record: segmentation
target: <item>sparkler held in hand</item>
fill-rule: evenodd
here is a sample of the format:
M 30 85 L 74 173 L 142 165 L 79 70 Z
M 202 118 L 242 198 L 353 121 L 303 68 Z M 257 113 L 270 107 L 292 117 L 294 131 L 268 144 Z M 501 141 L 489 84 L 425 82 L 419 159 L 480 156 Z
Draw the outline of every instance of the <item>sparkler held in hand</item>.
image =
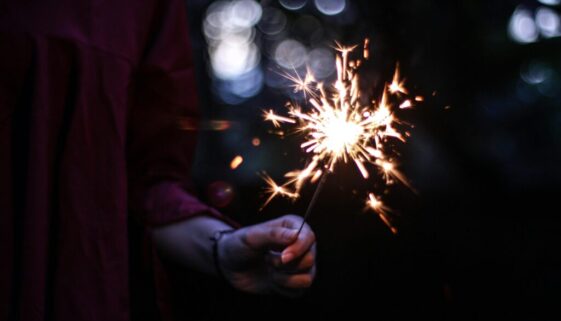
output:
M 303 169 L 291 171 L 285 174 L 287 180 L 280 185 L 264 173 L 263 178 L 268 186 L 266 190 L 268 197 L 263 206 L 264 208 L 275 196 L 282 196 L 294 200 L 299 198 L 302 187 L 307 183 L 319 182 L 307 209 L 304 221 L 308 218 L 328 175 L 335 171 L 335 166 L 339 163 L 353 163 L 364 179 L 370 179 L 372 172 L 378 173 L 386 185 L 393 184 L 396 180 L 411 188 L 409 183 L 403 174 L 398 171 L 394 159 L 395 154 L 390 147 L 394 141 L 405 142 L 405 137 L 409 135 L 401 129 L 403 124 L 395 115 L 396 110 L 407 109 L 413 106 L 412 99 L 407 99 L 408 91 L 405 87 L 405 80 L 400 77 L 397 64 L 391 83 L 384 86 L 381 96 L 378 100 L 371 100 L 366 106 L 362 103 L 358 71 L 364 59 L 369 59 L 368 39 L 364 41 L 362 59 L 353 59 L 351 55 L 357 46 L 346 47 L 337 43 L 335 49 L 338 53 L 336 57 L 337 79 L 331 84 L 325 84 L 316 80 L 309 70 L 304 77 L 285 75 L 291 81 L 294 92 L 303 92 L 308 104 L 301 106 L 294 102 L 287 102 L 288 112 L 284 115 L 277 114 L 272 110 L 264 111 L 263 116 L 266 121 L 270 121 L 275 127 L 294 126 L 294 132 L 302 136 L 304 140 L 300 146 L 310 158 Z M 393 233 L 397 232 L 388 214 L 389 210 L 373 192 L 368 192 L 365 203 L 366 207 L 376 212 Z

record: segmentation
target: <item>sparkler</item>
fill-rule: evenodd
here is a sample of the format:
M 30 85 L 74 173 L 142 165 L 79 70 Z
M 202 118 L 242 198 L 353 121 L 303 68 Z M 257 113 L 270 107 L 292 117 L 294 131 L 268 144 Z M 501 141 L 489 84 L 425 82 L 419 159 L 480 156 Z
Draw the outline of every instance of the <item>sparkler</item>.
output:
M 338 163 L 353 163 L 364 179 L 369 179 L 373 172 L 379 174 L 386 186 L 393 184 L 396 180 L 411 188 L 405 176 L 397 170 L 391 143 L 395 141 L 405 142 L 405 137 L 409 135 L 401 129 L 404 124 L 394 114 L 398 110 L 411 108 L 414 101 L 421 101 L 420 96 L 409 99 L 404 80 L 400 76 L 397 64 L 391 83 L 385 85 L 380 98 L 365 105 L 362 103 L 358 70 L 362 63 L 361 59 L 353 59 L 351 55 L 357 46 L 346 47 L 336 43 L 336 70 L 337 79 L 331 84 L 327 85 L 316 80 L 309 69 L 304 77 L 289 75 L 284 76 L 292 82 L 294 92 L 302 92 L 309 105 L 301 106 L 294 102 L 287 102 L 287 113 L 283 115 L 276 114 L 273 110 L 264 111 L 263 116 L 266 121 L 270 121 L 274 127 L 293 126 L 294 132 L 304 137 L 300 147 L 310 156 L 304 169 L 290 171 L 285 174 L 286 181 L 280 185 L 264 173 L 263 177 L 268 187 L 266 191 L 268 197 L 263 208 L 278 196 L 295 200 L 299 198 L 302 187 L 307 183 L 319 182 L 304 216 L 305 223 L 329 174 L 333 172 Z M 397 232 L 388 214 L 390 210 L 372 191 L 366 195 L 365 207 L 375 212 L 393 233 Z M 368 39 L 363 44 L 362 60 L 369 58 Z

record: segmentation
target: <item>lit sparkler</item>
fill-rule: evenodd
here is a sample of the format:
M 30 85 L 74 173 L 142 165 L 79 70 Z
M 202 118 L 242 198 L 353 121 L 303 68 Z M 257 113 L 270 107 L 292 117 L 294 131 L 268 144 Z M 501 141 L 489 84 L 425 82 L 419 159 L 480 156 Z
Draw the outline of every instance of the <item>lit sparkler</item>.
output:
M 336 62 L 337 78 L 332 84 L 326 85 L 316 80 L 309 70 L 304 77 L 284 75 L 293 83 L 291 87 L 297 92 L 302 92 L 309 103 L 307 110 L 292 102 L 287 103 L 288 110 L 286 115 L 280 115 L 271 110 L 265 111 L 263 117 L 277 128 L 289 124 L 295 127 L 295 132 L 304 136 L 304 141 L 300 146 L 310 157 L 305 168 L 285 173 L 286 181 L 279 185 L 269 176 L 263 176 L 268 187 L 266 191 L 268 196 L 263 207 L 270 203 L 273 198 L 280 196 L 296 200 L 300 195 L 300 191 L 305 184 L 319 182 L 313 197 L 304 216 L 306 220 L 329 173 L 333 172 L 337 163 L 353 163 L 364 179 L 369 179 L 374 171 L 382 178 L 387 186 L 396 180 L 411 187 L 404 175 L 398 171 L 392 158 L 393 154 L 389 147 L 393 140 L 405 142 L 406 133 L 399 129 L 404 125 L 395 115 L 395 109 L 406 109 L 413 106 L 412 101 L 420 101 L 419 96 L 407 99 L 408 92 L 405 86 L 405 80 L 401 78 L 397 64 L 391 84 L 384 86 L 380 99 L 365 106 L 361 101 L 358 70 L 361 64 L 361 59 L 353 59 L 349 56 L 357 46 L 346 47 L 338 44 L 334 47 L 337 51 Z M 375 194 L 370 191 L 366 198 L 366 207 L 377 213 L 385 224 L 396 234 L 396 229 L 391 223 L 388 214 L 389 210 Z M 368 59 L 368 40 L 364 41 L 362 59 Z

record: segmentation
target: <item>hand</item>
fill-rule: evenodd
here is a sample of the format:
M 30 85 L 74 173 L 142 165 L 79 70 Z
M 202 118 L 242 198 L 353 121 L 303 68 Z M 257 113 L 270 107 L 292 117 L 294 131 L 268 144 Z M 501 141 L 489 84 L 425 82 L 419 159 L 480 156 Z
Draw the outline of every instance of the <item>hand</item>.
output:
M 220 264 L 225 276 L 234 287 L 240 290 L 252 293 L 269 293 L 274 292 L 289 296 L 299 295 L 303 289 L 310 287 L 315 276 L 315 257 L 316 253 L 315 236 L 309 226 L 305 224 L 299 236 L 296 235 L 303 220 L 300 216 L 287 215 L 274 220 L 240 229 L 230 234 L 225 234 L 219 243 L 218 251 Z

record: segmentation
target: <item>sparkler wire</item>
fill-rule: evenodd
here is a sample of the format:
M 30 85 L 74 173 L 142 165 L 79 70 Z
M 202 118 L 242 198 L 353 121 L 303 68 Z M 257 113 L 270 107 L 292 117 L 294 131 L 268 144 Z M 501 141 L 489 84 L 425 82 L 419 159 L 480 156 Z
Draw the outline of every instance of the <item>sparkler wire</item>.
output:
M 329 175 L 330 171 L 326 171 L 323 175 L 316 188 L 304 215 L 302 223 L 297 233 L 297 237 L 298 237 L 304 226 L 306 222 L 309 217 L 321 191 L 324 184 L 325 184 L 326 180 Z

